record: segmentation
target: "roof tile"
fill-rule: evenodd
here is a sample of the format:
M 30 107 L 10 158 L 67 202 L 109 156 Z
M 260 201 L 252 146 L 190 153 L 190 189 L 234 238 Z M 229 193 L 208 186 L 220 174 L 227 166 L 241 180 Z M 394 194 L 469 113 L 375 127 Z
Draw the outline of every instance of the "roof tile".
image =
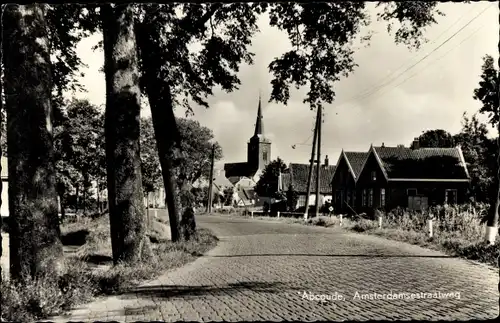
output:
M 302 193 L 307 193 L 307 185 L 309 173 L 309 164 L 300 164 L 292 163 L 289 165 L 290 179 L 295 191 Z M 331 186 L 331 182 L 335 170 L 335 166 L 331 165 L 327 166 L 321 165 L 320 168 L 320 194 L 330 194 L 332 190 Z M 314 165 L 313 170 L 313 177 L 311 183 L 311 193 L 316 193 L 316 177 L 317 165 Z
M 361 172 L 363 166 L 369 154 L 368 152 L 345 152 L 348 161 L 352 168 L 356 178 L 358 177 Z
M 381 160 L 389 178 L 438 179 L 468 179 L 468 177 L 465 166 L 462 162 L 459 148 L 425 148 L 413 149 L 405 147 L 373 147 Z

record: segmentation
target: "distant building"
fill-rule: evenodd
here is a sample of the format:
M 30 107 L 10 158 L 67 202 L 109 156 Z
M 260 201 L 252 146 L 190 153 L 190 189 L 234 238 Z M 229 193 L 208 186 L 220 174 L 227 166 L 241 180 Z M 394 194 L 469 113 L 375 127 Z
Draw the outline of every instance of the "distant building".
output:
M 298 200 L 295 209 L 305 207 L 308 199 L 310 207 L 311 206 L 315 205 L 316 197 L 316 183 L 317 165 L 314 165 L 309 198 L 307 199 L 307 185 L 310 165 L 306 164 L 290 163 L 288 173 L 281 174 L 280 186 L 280 190 L 285 192 L 288 191 L 290 184 L 298 195 Z M 332 201 L 332 195 L 331 182 L 336 168 L 335 165 L 329 165 L 329 160 L 327 155 L 324 164 L 320 166 L 320 206 L 326 203 Z
M 262 171 L 269 163 L 271 159 L 271 141 L 264 136 L 264 129 L 261 102 L 260 96 L 254 134 L 250 139 L 247 145 L 247 162 L 231 163 L 227 163 L 224 165 L 225 175 L 233 185 L 245 178 L 251 180 L 255 183 L 257 182 Z

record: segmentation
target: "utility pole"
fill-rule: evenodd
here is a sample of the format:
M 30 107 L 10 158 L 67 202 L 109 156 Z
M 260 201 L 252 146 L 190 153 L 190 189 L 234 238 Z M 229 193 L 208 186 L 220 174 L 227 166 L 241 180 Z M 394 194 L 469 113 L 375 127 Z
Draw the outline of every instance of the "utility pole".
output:
M 208 197 L 207 209 L 207 213 L 209 213 L 209 215 L 212 211 L 212 197 L 213 185 L 214 169 L 215 149 L 215 144 L 212 145 L 211 160 L 210 176 L 209 180 Z
M 319 197 L 320 199 L 320 181 L 321 147 L 321 136 L 322 114 L 322 108 L 320 105 L 318 108 L 318 113 L 317 140 L 317 167 L 316 172 L 317 170 L 316 177 L 316 191 L 315 210 L 315 214 L 317 218 L 319 216 L 320 204 Z
M 311 185 L 313 172 L 313 168 L 315 161 L 316 144 L 318 132 L 318 124 L 320 112 L 318 108 L 318 110 L 314 131 L 313 143 L 312 148 L 311 155 L 309 172 L 307 188 L 306 203 L 306 207 L 304 215 L 304 220 L 308 220 L 309 204 L 309 197 L 311 193 Z

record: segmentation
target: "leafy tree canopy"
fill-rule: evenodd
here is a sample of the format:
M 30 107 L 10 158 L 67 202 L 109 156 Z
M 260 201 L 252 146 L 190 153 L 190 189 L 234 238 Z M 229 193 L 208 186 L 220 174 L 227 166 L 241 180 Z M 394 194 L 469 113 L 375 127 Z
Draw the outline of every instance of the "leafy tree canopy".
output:
M 450 148 L 455 147 L 454 137 L 448 132 L 442 129 L 438 129 L 434 130 L 429 130 L 425 131 L 417 138 L 419 141 L 419 146 L 422 148 Z M 413 142 L 411 146 L 413 149 Z
M 289 169 L 282 159 L 278 158 L 275 160 L 270 162 L 264 169 L 255 187 L 255 192 L 260 196 L 265 196 L 267 197 L 276 196 L 278 192 L 278 182 L 279 174 L 285 172 Z
M 184 180 L 191 184 L 202 177 L 208 178 L 211 164 L 212 145 L 215 145 L 215 161 L 222 159 L 222 147 L 216 142 L 212 144 L 214 137 L 212 130 L 203 126 L 198 122 L 194 120 L 183 118 L 177 118 L 177 122 L 181 138 L 181 146 L 182 150 L 181 154 L 172 154 L 174 170 L 179 186 L 184 184 Z M 154 134 L 153 126 L 151 118 L 143 118 L 141 121 L 141 152 L 143 176 L 143 184 L 145 191 L 153 191 L 161 185 L 161 175 L 159 159 Z
M 475 197 L 477 201 L 487 202 L 490 196 L 495 173 L 497 168 L 496 164 L 497 146 L 495 141 L 488 138 L 488 130 L 486 124 L 482 124 L 475 113 L 471 118 L 464 113 L 462 123 L 462 131 L 454 136 L 455 142 L 460 145 L 465 159 L 471 180 L 471 195 Z
M 474 89 L 474 94 L 473 98 L 480 101 L 482 105 L 480 112 L 484 114 L 488 115 L 490 124 L 494 126 L 498 125 L 499 119 L 499 94 L 498 71 L 495 67 L 493 56 L 486 55 L 483 60 L 481 79 L 478 88 Z

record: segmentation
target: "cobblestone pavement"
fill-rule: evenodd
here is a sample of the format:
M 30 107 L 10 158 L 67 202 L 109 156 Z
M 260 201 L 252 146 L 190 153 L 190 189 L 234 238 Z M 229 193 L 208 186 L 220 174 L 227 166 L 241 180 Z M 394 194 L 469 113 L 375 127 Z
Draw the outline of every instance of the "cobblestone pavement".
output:
M 198 226 L 212 229 L 220 239 L 219 245 L 205 256 L 188 265 L 168 273 L 135 289 L 129 294 L 99 299 L 73 311 L 69 315 L 50 319 L 58 322 L 75 321 L 181 321 L 268 321 L 297 320 L 304 321 L 327 320 L 359 320 L 398 319 L 447 320 L 491 319 L 499 315 L 498 270 L 464 260 L 448 257 L 439 252 L 371 236 L 346 233 L 338 229 L 314 227 L 257 220 L 216 216 L 198 216 Z M 407 299 L 361 299 L 364 293 L 421 293 L 460 293 L 459 297 Z M 304 292 L 308 295 L 343 295 L 343 300 L 335 300 L 330 296 L 325 301 L 304 299 Z

